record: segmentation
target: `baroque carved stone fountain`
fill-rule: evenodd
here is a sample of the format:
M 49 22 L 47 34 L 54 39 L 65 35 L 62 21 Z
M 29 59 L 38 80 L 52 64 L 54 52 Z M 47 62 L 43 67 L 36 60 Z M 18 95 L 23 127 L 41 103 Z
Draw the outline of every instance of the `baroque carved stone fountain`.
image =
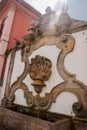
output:
M 60 16 L 58 20 L 56 20 L 56 12 L 51 10 L 49 7 L 46 10 L 46 14 L 45 14 L 37 21 L 33 23 L 29 32 L 24 38 L 23 44 L 19 44 L 12 50 L 11 51 L 11 59 L 9 67 L 8 75 L 7 80 L 6 87 L 3 99 L 2 100 L 2 106 L 0 109 L 0 127 L 4 130 L 13 130 L 11 129 L 18 130 L 69 130 L 78 129 L 79 127 L 75 127 L 74 123 L 79 121 L 79 119 L 75 118 L 74 120 L 72 117 L 59 114 L 54 114 L 46 111 L 49 109 L 53 102 L 55 102 L 58 95 L 64 91 L 66 91 L 72 93 L 77 97 L 78 101 L 74 103 L 72 107 L 74 112 L 77 117 L 87 117 L 87 89 L 83 82 L 77 80 L 75 75 L 71 73 L 65 68 L 64 64 L 64 60 L 67 55 L 71 52 L 73 51 L 75 44 L 75 39 L 70 33 L 72 32 L 72 28 L 74 25 L 72 20 L 64 9 Z M 53 87 L 53 88 L 50 93 L 46 93 L 44 97 L 41 97 L 40 94 L 43 90 L 43 87 L 47 87 L 45 81 L 49 80 L 52 73 L 52 64 L 51 60 L 45 57 L 40 55 L 36 55 L 35 57 L 31 59 L 31 63 L 29 63 L 29 58 L 33 52 L 43 46 L 51 46 L 54 45 L 59 49 L 61 50 L 58 56 L 56 66 L 59 74 L 64 81 L 57 85 Z M 25 66 L 23 72 L 11 86 L 10 86 L 12 71 L 14 63 L 15 54 L 18 48 L 18 51 L 21 47 L 21 52 L 22 62 L 24 62 Z M 14 103 L 15 97 L 15 93 L 18 89 L 22 89 L 24 93 L 24 99 L 25 97 L 27 103 L 27 107 L 25 107 L 18 105 Z M 32 84 L 37 95 L 34 96 L 32 92 L 31 91 L 30 92 L 28 87 L 23 81 L 28 74 L 33 81 Z M 56 21 L 51 27 L 48 25 L 52 23 L 52 20 Z

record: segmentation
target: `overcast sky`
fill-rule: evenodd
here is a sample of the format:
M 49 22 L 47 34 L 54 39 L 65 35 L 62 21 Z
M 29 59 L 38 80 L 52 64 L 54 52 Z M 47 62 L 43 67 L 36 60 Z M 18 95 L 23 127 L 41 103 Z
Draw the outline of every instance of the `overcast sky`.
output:
M 76 19 L 81 20 L 87 21 L 87 0 L 24 0 L 31 5 L 36 9 L 43 14 L 45 13 L 45 10 L 47 6 L 49 6 L 53 9 L 59 11 L 61 11 L 62 5 L 62 4 L 67 2 L 69 9 L 68 11 L 71 17 Z

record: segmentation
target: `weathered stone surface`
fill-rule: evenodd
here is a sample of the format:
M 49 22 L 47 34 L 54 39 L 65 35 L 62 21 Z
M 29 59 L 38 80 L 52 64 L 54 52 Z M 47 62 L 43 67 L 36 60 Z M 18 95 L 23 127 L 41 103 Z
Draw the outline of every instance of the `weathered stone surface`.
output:
M 70 130 L 70 121 L 68 119 L 60 117 L 59 115 L 59 118 L 57 114 L 57 116 L 53 115 L 47 115 L 48 117 L 46 118 L 49 118 L 45 120 L 44 118 L 44 120 L 36 117 L 29 116 L 15 112 L 12 111 L 5 108 L 0 108 L 0 130 L 53 130 L 51 129 L 56 130 Z

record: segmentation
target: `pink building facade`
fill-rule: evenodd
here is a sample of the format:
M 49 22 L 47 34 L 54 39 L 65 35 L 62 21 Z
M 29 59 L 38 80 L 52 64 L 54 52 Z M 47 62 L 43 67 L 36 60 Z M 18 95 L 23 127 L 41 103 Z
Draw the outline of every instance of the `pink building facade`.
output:
M 6 57 L 5 53 L 7 49 L 8 49 L 8 50 L 13 48 L 16 42 L 16 40 L 19 40 L 21 42 L 23 41 L 23 37 L 27 32 L 28 28 L 29 29 L 32 22 L 33 21 L 37 19 L 38 19 L 41 14 L 36 10 L 28 4 L 23 0 L 17 1 L 19 0 L 2 0 L 0 3 L 0 86 L 2 86 L 4 72 L 5 70 L 6 61 Z

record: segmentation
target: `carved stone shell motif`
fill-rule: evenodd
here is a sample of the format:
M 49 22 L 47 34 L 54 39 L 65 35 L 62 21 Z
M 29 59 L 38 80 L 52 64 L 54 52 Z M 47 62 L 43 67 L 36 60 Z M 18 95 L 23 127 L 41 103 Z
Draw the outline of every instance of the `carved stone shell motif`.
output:
M 47 80 L 48 80 L 51 74 L 51 69 L 52 65 L 51 61 L 47 58 L 43 57 L 45 56 L 36 55 L 34 59 L 33 57 L 31 60 L 31 64 L 30 62 L 29 67 L 28 71 L 29 69 L 29 74 L 31 78 L 31 79 L 35 81 L 34 83 L 39 84 L 42 82 L 46 81 Z M 43 82 L 43 86 L 45 85 Z

